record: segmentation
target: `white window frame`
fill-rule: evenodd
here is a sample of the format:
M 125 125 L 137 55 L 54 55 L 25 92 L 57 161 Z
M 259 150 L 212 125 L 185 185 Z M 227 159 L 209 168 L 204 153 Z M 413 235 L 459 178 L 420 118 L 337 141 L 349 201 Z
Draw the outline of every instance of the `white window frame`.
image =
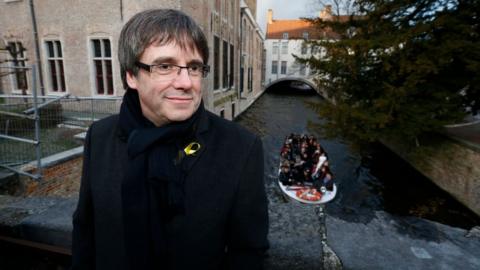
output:
M 272 60 L 271 67 L 271 74 L 279 74 L 279 61 L 275 60 Z M 276 67 L 275 69 L 275 73 L 274 70 L 274 66 Z M 276 63 L 276 65 L 273 64 Z
M 282 39 L 288 39 L 289 37 L 289 33 L 288 32 L 284 32 L 282 35 Z
M 92 36 L 87 38 L 87 46 L 89 53 L 90 57 L 89 61 L 91 84 L 91 97 L 109 97 L 116 96 L 116 91 L 114 75 L 115 74 L 115 68 L 113 59 L 112 55 L 114 55 L 113 45 L 112 38 L 107 36 Z M 102 75 L 104 79 L 103 81 L 104 89 L 104 94 L 98 94 L 98 89 L 96 89 L 96 71 L 95 62 L 94 61 L 98 60 L 102 60 Z M 108 87 L 106 77 L 107 79 L 106 66 L 105 61 L 109 61 L 107 60 L 111 61 L 112 69 L 112 81 L 113 93 L 108 95 Z M 93 42 L 95 40 L 100 40 L 101 48 L 101 57 L 95 57 Z M 110 57 L 105 57 L 104 54 L 105 53 L 104 42 L 101 40 L 109 40 L 110 44 Z
M 308 49 L 307 45 L 302 45 L 301 48 L 301 54 L 304 55 L 308 53 Z
M 277 55 L 279 51 L 279 49 L 278 42 L 272 42 L 272 53 L 273 55 Z
M 304 63 L 300 63 L 299 71 L 299 75 L 304 76 L 306 76 L 306 64 Z
M 281 54 L 283 55 L 288 54 L 288 42 L 282 42 L 281 45 Z
M 287 69 L 288 65 L 287 61 L 281 61 L 280 66 L 280 74 L 282 75 L 286 75 L 288 71 Z
M 63 41 L 57 38 L 50 38 L 48 39 L 44 39 L 42 45 L 43 43 L 44 51 L 44 73 L 47 80 L 47 93 L 50 95 L 63 95 L 69 92 L 67 85 L 67 78 L 65 70 L 64 50 Z M 51 80 L 52 77 L 50 67 L 49 60 L 54 60 L 56 65 L 57 73 L 59 73 L 59 68 L 58 60 L 61 60 L 63 66 L 65 86 L 65 91 L 53 91 L 53 84 Z M 60 42 L 61 50 L 62 57 L 56 56 L 57 52 L 55 44 L 54 46 L 54 51 L 55 57 L 50 57 L 49 54 L 47 42 L 54 42 L 56 41 Z M 61 86 L 60 77 L 61 76 L 57 75 L 57 85 Z
M 9 71 L 13 71 L 13 73 L 8 76 L 10 78 L 11 92 L 13 94 L 22 94 L 22 89 L 18 89 L 18 82 L 16 76 L 16 72 L 15 74 L 16 69 L 13 69 L 15 66 L 13 62 L 13 57 L 8 52 L 8 60 L 12 60 L 7 63 L 8 67 L 13 68 Z M 25 74 L 27 86 L 26 93 L 30 93 L 30 88 L 31 82 L 28 75 L 28 70 L 25 70 Z M 22 61 L 25 67 L 28 66 L 26 54 L 25 55 L 26 50 L 22 53 L 23 57 L 17 57 L 17 61 Z M 24 44 L 21 40 L 17 40 L 15 39 L 13 40 L 7 40 L 5 44 L 9 45 L 9 43 L 16 43 L 16 47 L 19 43 L 23 45 L 21 46 L 25 49 Z

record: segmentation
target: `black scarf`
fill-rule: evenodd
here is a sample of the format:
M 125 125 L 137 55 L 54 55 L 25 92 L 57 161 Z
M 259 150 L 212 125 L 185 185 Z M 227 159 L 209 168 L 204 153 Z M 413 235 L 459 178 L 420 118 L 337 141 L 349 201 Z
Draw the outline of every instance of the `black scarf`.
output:
M 185 208 L 184 203 L 184 183 L 187 165 L 184 161 L 184 147 L 195 140 L 196 126 L 199 116 L 204 111 L 203 102 L 189 120 L 178 122 L 173 122 L 160 127 L 156 126 L 143 116 L 137 91 L 129 89 L 124 96 L 120 110 L 119 125 L 121 135 L 127 142 L 127 147 L 129 162 L 125 177 L 122 181 L 122 203 L 126 250 L 131 269 L 161 269 L 160 264 L 166 261 L 166 256 L 168 244 L 165 235 L 165 226 L 174 216 L 184 214 Z

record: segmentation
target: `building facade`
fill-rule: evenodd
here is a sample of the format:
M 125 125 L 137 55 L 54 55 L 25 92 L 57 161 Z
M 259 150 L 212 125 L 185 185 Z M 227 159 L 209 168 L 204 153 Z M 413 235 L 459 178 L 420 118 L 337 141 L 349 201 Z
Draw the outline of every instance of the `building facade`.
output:
M 251 71 L 252 91 L 242 96 L 240 90 L 242 74 L 241 60 L 242 52 L 241 47 L 244 39 L 255 40 L 258 44 L 248 49 L 247 54 L 259 54 L 252 50 L 263 50 L 263 37 L 259 31 L 250 31 L 241 37 L 240 21 L 244 12 L 256 9 L 256 0 L 247 1 L 248 5 L 243 1 L 211 0 L 109 0 L 99 1 L 93 0 L 75 1 L 53 0 L 2 0 L 0 4 L 0 46 L 7 46 L 14 55 L 4 50 L 0 55 L 0 66 L 4 71 L 12 67 L 26 66 L 36 63 L 38 68 L 37 92 L 42 95 L 63 95 L 67 93 L 75 96 L 94 97 L 100 98 L 122 96 L 124 92 L 121 80 L 117 52 L 117 41 L 122 27 L 133 15 L 143 10 L 154 8 L 169 8 L 181 10 L 191 16 L 202 28 L 209 42 L 211 74 L 203 81 L 203 97 L 206 108 L 231 120 L 241 112 L 261 89 L 261 72 Z M 0 94 L 13 94 L 32 93 L 33 84 L 31 72 L 20 69 L 11 70 L 10 74 L 0 77 Z
M 317 29 L 308 22 L 300 19 L 290 20 L 273 20 L 273 10 L 268 10 L 267 15 L 267 30 L 265 42 L 266 59 L 265 62 L 266 75 L 265 83 L 270 84 L 282 78 L 307 78 L 313 75 L 313 71 L 307 66 L 296 61 L 294 55 L 301 57 L 308 57 L 312 56 L 319 57 L 324 57 L 324 51 L 315 47 L 311 48 L 303 43 L 306 40 L 316 40 L 324 38 L 330 38 L 332 34 L 325 31 Z M 327 6 L 324 10 L 321 11 L 319 17 L 323 19 L 328 19 L 332 17 L 331 12 L 331 7 Z
M 256 1 L 249 1 L 239 0 L 239 12 L 232 14 L 226 14 L 227 17 L 214 18 L 215 26 L 219 29 L 214 30 L 213 45 L 214 52 L 213 69 L 220 71 L 214 74 L 213 79 L 213 110 L 219 115 L 229 119 L 233 119 L 247 108 L 263 91 L 263 85 L 262 76 L 263 72 L 258 56 L 262 56 L 264 43 L 264 36 L 255 20 L 255 15 L 252 11 L 256 10 Z M 239 15 L 238 20 L 238 24 L 232 25 L 228 25 L 228 16 L 235 16 Z M 229 34 L 235 33 L 235 42 L 228 42 Z M 237 1 L 228 1 L 224 0 L 225 4 L 236 5 Z

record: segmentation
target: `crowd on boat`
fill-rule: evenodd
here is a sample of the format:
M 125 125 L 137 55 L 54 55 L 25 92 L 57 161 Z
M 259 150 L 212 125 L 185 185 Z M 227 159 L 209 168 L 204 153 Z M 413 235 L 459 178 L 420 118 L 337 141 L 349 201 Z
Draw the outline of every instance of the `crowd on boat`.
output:
M 333 175 L 330 169 L 328 159 L 328 155 L 314 136 L 302 134 L 291 134 L 286 137 L 280 153 L 280 164 L 279 181 L 285 186 L 290 186 L 294 185 L 299 186 L 307 186 L 315 188 L 320 191 L 323 187 L 329 191 L 333 190 Z

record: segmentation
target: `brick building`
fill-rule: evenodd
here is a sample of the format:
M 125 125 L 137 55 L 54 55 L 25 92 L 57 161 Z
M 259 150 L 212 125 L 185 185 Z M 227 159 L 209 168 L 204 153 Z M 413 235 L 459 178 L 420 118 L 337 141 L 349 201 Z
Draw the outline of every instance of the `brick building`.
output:
M 66 93 L 76 96 L 96 97 L 100 98 L 122 96 L 124 92 L 119 74 L 119 66 L 117 56 L 117 41 L 121 28 L 128 19 L 139 11 L 152 8 L 171 8 L 181 10 L 193 17 L 204 31 L 209 41 L 211 74 L 204 80 L 203 93 L 206 108 L 231 120 L 248 106 L 262 90 L 262 70 L 258 60 L 263 51 L 263 36 L 255 21 L 256 0 L 239 0 L 235 1 L 219 0 L 108 0 L 101 1 L 91 0 L 75 1 L 53 0 L 0 0 L 0 48 L 6 46 L 18 52 L 15 59 L 4 50 L 0 55 L 0 66 L 4 71 L 8 67 L 29 65 L 37 63 L 38 69 L 37 77 L 38 93 L 45 95 L 62 95 Z M 18 70 L 9 75 L 0 77 L 0 94 L 11 94 L 32 93 L 32 77 L 30 71 L 24 72 Z M 240 20 L 250 14 L 247 26 L 243 29 Z M 242 86 L 249 91 L 242 90 Z

